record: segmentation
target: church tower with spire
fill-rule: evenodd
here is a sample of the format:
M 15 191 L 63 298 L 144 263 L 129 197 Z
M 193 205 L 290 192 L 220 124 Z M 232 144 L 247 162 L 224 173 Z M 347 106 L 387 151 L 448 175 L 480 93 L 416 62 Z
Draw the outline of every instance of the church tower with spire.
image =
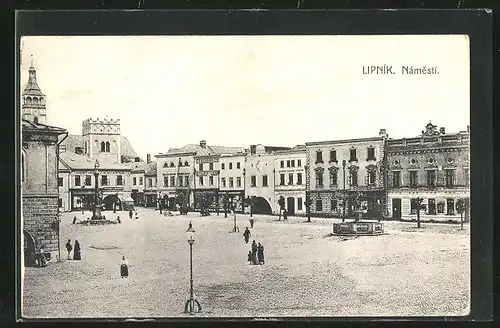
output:
M 22 118 L 36 123 L 46 124 L 46 99 L 40 88 L 37 83 L 36 70 L 33 64 L 33 56 L 31 56 L 31 62 L 29 70 L 29 80 L 22 93 Z

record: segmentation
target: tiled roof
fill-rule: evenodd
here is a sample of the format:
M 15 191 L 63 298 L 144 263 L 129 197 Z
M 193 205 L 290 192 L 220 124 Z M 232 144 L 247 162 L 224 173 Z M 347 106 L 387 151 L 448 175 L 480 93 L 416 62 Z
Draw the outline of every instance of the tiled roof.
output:
M 24 89 L 23 94 L 23 95 L 40 96 L 44 96 L 44 94 L 42 93 L 40 88 L 37 83 L 36 78 L 37 77 L 33 77 L 30 75 L 28 82 Z M 35 71 L 34 67 L 30 67 L 30 71 Z
M 34 122 L 28 120 L 22 119 L 22 131 L 25 132 L 34 132 L 34 131 L 42 133 L 46 133 L 61 134 L 66 133 L 66 130 L 63 128 L 56 127 Z
M 274 152 L 277 154 L 283 154 L 294 153 L 305 152 L 306 150 L 306 146 L 304 145 L 298 145 L 290 149 L 285 150 L 281 150 Z
M 145 173 L 146 176 L 156 176 L 157 174 L 157 162 L 155 161 L 151 161 L 153 162 L 149 163 Z
M 144 172 L 148 169 L 149 166 L 150 165 L 145 162 L 134 162 L 130 163 L 127 163 L 126 165 L 131 168 L 133 173 Z
M 66 147 L 66 151 L 74 152 L 76 147 L 80 147 L 84 150 L 84 144 L 82 135 L 68 135 L 68 137 L 60 144 Z M 120 139 L 121 145 L 120 143 L 121 156 L 130 157 L 137 157 L 136 153 L 133 149 L 129 141 L 125 136 L 121 136 Z
M 65 164 L 71 169 L 76 170 L 80 169 L 81 170 L 93 170 L 96 161 L 86 156 L 77 154 L 73 152 L 65 151 L 67 152 L 62 152 L 59 156 L 61 161 Z M 129 170 L 132 169 L 128 166 L 123 164 L 119 164 L 101 161 L 99 164 L 99 169 L 110 170 Z
M 196 156 L 219 155 L 236 154 L 245 152 L 245 148 L 243 147 L 214 146 L 206 145 L 204 148 L 197 144 L 189 144 L 181 148 L 172 148 L 165 154 L 159 154 L 162 155 L 173 155 L 185 153 L 192 153 L 190 152 L 196 153 Z

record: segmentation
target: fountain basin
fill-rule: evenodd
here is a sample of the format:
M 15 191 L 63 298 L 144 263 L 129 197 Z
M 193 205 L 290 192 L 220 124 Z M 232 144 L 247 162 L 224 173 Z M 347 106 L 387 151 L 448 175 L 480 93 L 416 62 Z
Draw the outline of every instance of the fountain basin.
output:
M 333 234 L 336 235 L 379 235 L 384 233 L 383 224 L 379 222 L 361 222 L 353 222 L 333 223 Z

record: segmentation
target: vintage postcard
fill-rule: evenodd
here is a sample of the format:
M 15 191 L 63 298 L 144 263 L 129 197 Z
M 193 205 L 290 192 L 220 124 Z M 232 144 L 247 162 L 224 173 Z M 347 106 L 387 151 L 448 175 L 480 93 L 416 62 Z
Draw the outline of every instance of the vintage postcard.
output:
M 468 35 L 410 35 L 192 36 L 26 36 L 21 39 L 20 79 L 22 226 L 22 318 L 168 318 L 239 317 L 243 318 L 298 317 L 464 316 L 470 313 L 470 63 Z

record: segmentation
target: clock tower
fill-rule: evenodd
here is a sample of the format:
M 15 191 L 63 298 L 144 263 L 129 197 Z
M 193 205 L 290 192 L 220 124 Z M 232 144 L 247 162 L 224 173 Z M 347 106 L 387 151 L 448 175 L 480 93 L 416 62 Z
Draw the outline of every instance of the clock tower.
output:
M 121 144 L 120 119 L 110 119 L 106 118 L 102 119 L 94 119 L 90 118 L 83 121 L 82 126 L 82 134 L 84 145 L 84 154 L 89 157 L 103 162 L 112 163 L 121 163 L 121 151 L 120 146 Z
M 36 70 L 33 64 L 33 57 L 32 55 L 29 71 L 29 80 L 22 93 L 22 118 L 36 123 L 46 124 L 46 102 L 45 97 L 37 83 Z

